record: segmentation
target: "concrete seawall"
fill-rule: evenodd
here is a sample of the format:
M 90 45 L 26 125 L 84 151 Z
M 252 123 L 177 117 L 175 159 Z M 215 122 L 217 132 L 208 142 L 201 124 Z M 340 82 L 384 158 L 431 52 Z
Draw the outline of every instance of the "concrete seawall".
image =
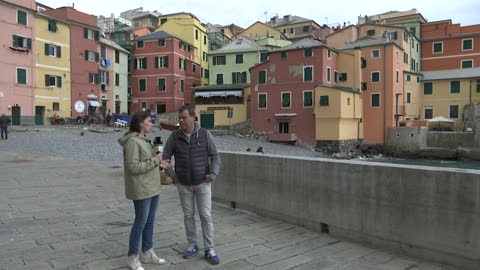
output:
M 215 181 L 213 195 L 215 200 L 264 215 L 332 234 L 338 237 L 342 237 L 418 257 L 454 265 L 466 269 L 480 269 L 480 171 L 459 169 L 401 165 L 355 161 L 342 161 L 314 158 L 303 158 L 228 152 L 221 152 L 222 164 L 221 176 Z

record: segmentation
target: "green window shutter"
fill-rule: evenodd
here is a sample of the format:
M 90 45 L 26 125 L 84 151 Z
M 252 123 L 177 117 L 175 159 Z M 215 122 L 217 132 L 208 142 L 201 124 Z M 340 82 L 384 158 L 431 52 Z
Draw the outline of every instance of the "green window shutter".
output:
M 168 67 L 168 56 L 165 56 L 164 59 L 164 67 Z
M 259 97 L 258 103 L 258 107 L 261 108 L 266 108 L 267 105 L 266 94 L 261 94 L 257 97 Z
M 88 38 L 88 29 L 86 28 L 84 28 L 84 38 Z
M 110 85 L 110 81 L 109 80 L 110 76 L 109 75 L 109 71 L 107 71 L 106 74 L 106 84 L 109 85 Z
M 146 90 L 146 80 L 144 79 L 140 79 L 139 85 L 140 83 L 140 89 L 138 89 L 142 92 Z
M 45 75 L 45 86 L 48 86 L 46 87 L 50 86 L 50 76 L 49 75 Z
M 304 81 L 312 81 L 312 69 L 314 68 L 310 67 L 304 67 Z
M 158 63 L 159 56 L 158 58 L 156 55 L 155 60 L 155 68 L 158 69 L 159 68 Z
M 62 86 L 62 77 L 61 76 L 57 76 L 57 88 L 61 88 Z
M 95 41 L 96 39 L 98 42 L 99 38 L 99 31 L 95 31 L 94 34 Z
M 98 73 L 99 74 L 95 74 L 95 82 L 96 84 L 100 84 L 100 74 Z
M 49 44 L 45 44 L 45 51 L 44 51 L 46 56 L 50 55 L 49 54 Z
M 24 69 L 17 69 L 17 83 L 20 84 L 25 84 L 27 83 L 26 76 L 26 70 Z
M 16 47 L 14 48 L 18 47 L 18 39 L 16 35 L 13 35 L 12 40 L 13 38 L 13 47 Z
M 264 84 L 266 81 L 266 71 L 259 71 L 259 76 L 258 80 L 259 84 Z
M 433 87 L 432 83 L 424 83 L 424 95 L 431 95 L 433 92 Z
M 134 69 L 138 69 L 137 65 L 138 61 L 137 57 L 136 59 L 135 57 L 133 60 L 133 67 Z
M 98 62 L 99 62 L 99 57 L 100 59 L 99 54 L 98 52 L 97 52 L 95 52 L 95 61 Z
M 329 104 L 329 96 L 320 96 L 320 106 L 328 106 Z
M 61 48 L 62 47 L 58 46 L 56 48 L 57 52 L 56 50 L 57 56 L 57 58 L 61 58 Z
M 17 13 L 18 21 L 17 21 L 18 23 L 26 26 L 27 24 L 27 13 L 23 11 L 18 10 Z
M 32 39 L 31 38 L 27 38 L 27 49 L 30 50 L 31 50 L 32 46 Z
M 288 93 L 283 93 L 282 96 L 282 107 L 290 107 L 290 94 Z
M 237 83 L 236 78 L 236 73 L 234 72 L 232 72 L 232 84 L 233 84 Z
M 87 62 L 88 61 L 88 57 L 89 51 L 87 50 L 85 50 L 84 54 L 84 58 Z
M 304 92 L 304 106 L 312 106 L 312 92 Z
M 143 69 L 146 69 L 147 67 L 147 58 L 145 57 L 143 61 Z

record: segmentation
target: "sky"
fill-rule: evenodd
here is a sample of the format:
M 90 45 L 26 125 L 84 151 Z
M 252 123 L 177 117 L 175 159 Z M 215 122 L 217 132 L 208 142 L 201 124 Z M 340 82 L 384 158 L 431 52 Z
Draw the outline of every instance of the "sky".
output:
M 374 0 L 347 0 L 337 1 L 304 0 L 298 1 L 292 0 L 251 0 L 231 1 L 207 0 L 203 1 L 197 0 L 74 0 L 35 0 L 38 2 L 54 8 L 74 5 L 77 10 L 94 15 L 110 16 L 113 12 L 117 18 L 122 11 L 142 7 L 147 11 L 157 11 L 163 14 L 182 12 L 188 12 L 194 14 L 204 23 L 227 25 L 232 23 L 245 28 L 258 21 L 264 22 L 274 16 L 294 15 L 313 20 L 321 25 L 326 24 L 333 26 L 349 22 L 353 24 L 357 23 L 358 16 L 373 15 L 395 10 L 404 11 L 416 8 L 429 22 L 447 19 L 451 19 L 453 23 L 459 23 L 463 26 L 476 24 L 480 24 L 478 13 L 480 9 L 480 0 L 457 0 L 453 7 L 451 0 L 402 0 L 398 1 Z M 322 3 L 328 2 L 328 5 Z

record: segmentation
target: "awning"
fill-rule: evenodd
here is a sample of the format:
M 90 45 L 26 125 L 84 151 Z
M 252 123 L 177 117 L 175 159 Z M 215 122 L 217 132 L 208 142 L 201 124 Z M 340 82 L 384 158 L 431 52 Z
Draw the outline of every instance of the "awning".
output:
M 101 106 L 99 102 L 98 101 L 90 100 L 88 102 L 89 106 L 98 107 L 100 107 Z
M 227 96 L 231 95 L 241 97 L 243 97 L 243 93 L 241 90 L 235 91 L 236 90 L 233 90 L 229 91 L 207 91 L 197 92 L 196 90 L 195 95 L 197 97 L 205 97 L 222 96 Z

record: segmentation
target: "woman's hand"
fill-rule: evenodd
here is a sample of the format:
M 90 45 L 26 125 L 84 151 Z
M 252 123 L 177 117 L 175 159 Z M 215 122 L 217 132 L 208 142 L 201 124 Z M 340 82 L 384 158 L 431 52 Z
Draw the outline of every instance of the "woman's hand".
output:
M 160 161 L 160 167 L 163 169 L 167 169 L 172 167 L 172 165 L 170 160 L 164 160 Z

